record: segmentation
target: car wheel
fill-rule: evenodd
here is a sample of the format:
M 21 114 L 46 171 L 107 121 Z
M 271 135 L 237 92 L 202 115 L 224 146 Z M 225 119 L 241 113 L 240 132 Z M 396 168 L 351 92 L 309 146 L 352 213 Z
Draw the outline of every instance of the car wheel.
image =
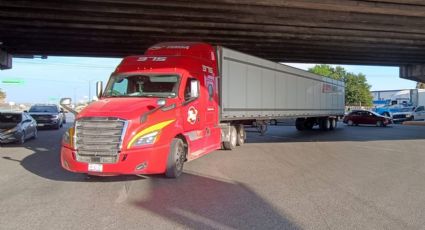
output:
M 174 138 L 171 143 L 167 163 L 167 167 L 165 175 L 169 178 L 176 178 L 180 176 L 182 174 L 183 168 L 184 163 L 186 159 L 186 152 L 183 141 L 182 140 L 178 138 Z
M 36 139 L 38 136 L 38 131 L 36 128 L 33 134 L 33 137 L 31 138 Z
M 270 125 L 277 125 L 277 120 L 273 119 L 271 120 L 270 121 Z
M 383 122 L 381 121 L 377 121 L 376 124 L 376 126 L 381 127 L 383 127 Z
M 352 120 L 348 120 L 347 125 L 349 126 L 353 126 L 353 124 L 354 124 Z
M 18 144 L 24 144 L 26 139 L 25 140 L 26 133 L 25 135 L 25 131 L 23 131 L 21 136 L 18 142 L 20 143 Z

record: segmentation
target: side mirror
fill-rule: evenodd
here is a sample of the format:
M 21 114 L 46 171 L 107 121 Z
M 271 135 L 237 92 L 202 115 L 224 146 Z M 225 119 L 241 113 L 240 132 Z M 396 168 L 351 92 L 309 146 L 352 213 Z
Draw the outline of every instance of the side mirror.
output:
M 166 100 L 164 99 L 158 99 L 157 104 L 159 107 L 165 106 L 166 102 Z
M 102 98 L 101 97 L 103 94 L 103 83 L 102 81 L 98 81 L 97 83 L 96 81 L 96 94 L 98 98 Z
M 60 103 L 60 105 L 65 106 L 71 105 L 72 100 L 70 99 L 72 98 L 61 98 Z
M 75 115 L 79 114 L 77 113 L 79 112 L 77 112 L 70 107 L 71 106 L 71 102 L 72 102 L 71 98 L 62 98 L 60 101 L 60 105 L 64 108 L 69 111 Z
M 195 79 L 192 79 L 190 83 L 191 84 L 191 88 L 190 97 L 193 98 L 197 98 L 199 95 L 199 81 Z

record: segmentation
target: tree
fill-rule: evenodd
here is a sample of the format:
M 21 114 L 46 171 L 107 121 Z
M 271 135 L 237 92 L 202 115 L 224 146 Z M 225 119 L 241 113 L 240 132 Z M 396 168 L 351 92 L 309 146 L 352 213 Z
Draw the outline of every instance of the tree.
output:
M 418 89 L 425 89 L 425 83 L 421 82 L 417 82 L 416 87 Z
M 371 86 L 367 82 L 366 76 L 362 73 L 356 74 L 346 71 L 343 67 L 338 66 L 334 67 L 325 64 L 321 64 L 309 69 L 308 71 L 314 73 L 334 79 L 344 81 L 345 83 L 345 99 L 346 105 L 359 105 L 372 106 L 372 102 L 373 98 L 370 91 Z
M 0 103 L 3 103 L 5 98 L 6 98 L 6 93 L 0 89 Z

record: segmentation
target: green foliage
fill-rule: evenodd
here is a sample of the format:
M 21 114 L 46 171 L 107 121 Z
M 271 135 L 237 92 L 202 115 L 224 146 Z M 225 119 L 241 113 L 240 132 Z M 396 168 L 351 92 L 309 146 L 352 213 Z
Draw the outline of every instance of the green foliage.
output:
M 372 102 L 373 98 L 370 92 L 371 85 L 367 84 L 366 76 L 362 73 L 356 74 L 346 71 L 343 67 L 338 66 L 334 67 L 325 64 L 321 64 L 309 69 L 308 71 L 314 73 L 334 79 L 341 80 L 345 82 L 345 101 L 346 105 L 357 105 L 372 106 Z
M 6 93 L 0 89 L 0 102 L 4 100 L 6 97 Z
M 417 82 L 416 87 L 418 89 L 425 89 L 425 83 L 421 82 Z

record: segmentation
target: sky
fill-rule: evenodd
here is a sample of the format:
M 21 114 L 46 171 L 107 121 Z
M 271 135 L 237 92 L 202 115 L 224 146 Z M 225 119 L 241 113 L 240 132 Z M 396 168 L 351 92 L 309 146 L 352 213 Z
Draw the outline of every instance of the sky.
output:
M 50 56 L 46 59 L 33 59 L 13 58 L 13 69 L 0 71 L 0 88 L 7 93 L 6 102 L 25 103 L 58 103 L 59 99 L 65 97 L 71 97 L 74 101 L 81 102 L 95 95 L 96 81 L 103 81 L 105 86 L 110 75 L 121 60 L 116 58 L 93 58 L 71 57 L 58 57 Z M 382 90 L 405 89 L 415 88 L 416 82 L 399 78 L 399 67 L 360 66 L 354 65 L 341 65 L 349 72 L 358 73 L 362 73 L 366 75 L 368 83 L 372 86 L 371 90 Z M 292 64 L 286 63 L 292 66 L 306 70 L 315 64 Z M 2 83 L 6 80 L 20 80 L 23 84 L 12 84 Z

